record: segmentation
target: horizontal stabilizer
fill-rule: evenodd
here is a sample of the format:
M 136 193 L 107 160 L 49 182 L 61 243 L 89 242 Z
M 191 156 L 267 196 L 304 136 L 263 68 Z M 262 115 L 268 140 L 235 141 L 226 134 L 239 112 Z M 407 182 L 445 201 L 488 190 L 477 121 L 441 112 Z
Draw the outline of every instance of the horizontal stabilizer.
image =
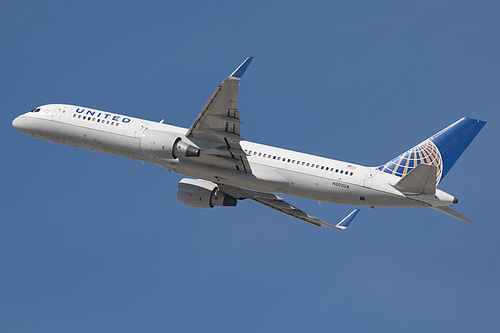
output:
M 420 164 L 416 167 L 400 180 L 395 184 L 395 188 L 401 191 L 406 193 L 427 194 L 435 194 L 436 190 L 437 172 L 438 170 L 436 166 L 424 164 Z
M 434 209 L 441 212 L 458 219 L 463 221 L 470 222 L 474 222 L 469 219 L 455 211 L 451 208 L 448 206 L 443 206 L 441 207 L 433 207 L 433 209 Z

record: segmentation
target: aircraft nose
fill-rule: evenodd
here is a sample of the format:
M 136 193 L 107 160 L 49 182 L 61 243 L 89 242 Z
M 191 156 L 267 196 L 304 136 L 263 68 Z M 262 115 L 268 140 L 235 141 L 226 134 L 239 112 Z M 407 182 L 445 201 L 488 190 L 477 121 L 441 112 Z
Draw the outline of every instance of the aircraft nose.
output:
M 27 134 L 33 130 L 32 125 L 30 119 L 25 118 L 22 114 L 21 116 L 16 117 L 12 122 L 13 127 L 20 131 L 21 132 Z
M 19 116 L 15 118 L 12 122 L 13 127 L 17 129 L 17 130 L 21 130 L 22 125 L 22 121 L 21 116 Z

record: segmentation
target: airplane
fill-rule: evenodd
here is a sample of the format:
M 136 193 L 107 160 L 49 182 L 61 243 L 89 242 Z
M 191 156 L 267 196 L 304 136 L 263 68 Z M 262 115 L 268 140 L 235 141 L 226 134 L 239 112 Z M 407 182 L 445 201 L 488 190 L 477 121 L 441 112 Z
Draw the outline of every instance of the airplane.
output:
M 379 166 L 365 166 L 256 143 L 244 140 L 240 135 L 241 119 L 237 104 L 239 83 L 253 58 L 248 56 L 216 89 L 190 128 L 185 128 L 113 113 L 80 106 L 57 104 L 42 105 L 14 119 L 12 123 L 17 130 L 39 139 L 152 163 L 189 178 L 181 179 L 178 186 L 177 197 L 180 202 L 193 207 L 210 208 L 217 206 L 236 206 L 239 200 L 248 199 L 313 225 L 345 230 L 359 212 L 358 207 L 336 224 L 326 222 L 305 212 L 283 200 L 276 193 L 301 197 L 324 202 L 371 207 L 429 207 L 463 221 L 473 222 L 454 210 L 450 206 L 459 203 L 457 198 L 437 188 L 441 181 L 486 123 L 480 120 L 464 117 L 388 162 Z

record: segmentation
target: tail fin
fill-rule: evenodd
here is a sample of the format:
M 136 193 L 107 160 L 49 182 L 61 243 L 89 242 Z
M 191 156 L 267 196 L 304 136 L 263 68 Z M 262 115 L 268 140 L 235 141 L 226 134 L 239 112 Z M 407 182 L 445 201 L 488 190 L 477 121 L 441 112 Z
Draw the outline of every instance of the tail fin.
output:
M 377 168 L 378 170 L 402 177 L 406 175 L 417 166 L 422 163 L 436 166 L 437 170 L 436 185 L 448 172 L 469 145 L 486 123 L 485 121 L 469 118 L 462 118 L 456 122 L 414 147 L 383 165 Z

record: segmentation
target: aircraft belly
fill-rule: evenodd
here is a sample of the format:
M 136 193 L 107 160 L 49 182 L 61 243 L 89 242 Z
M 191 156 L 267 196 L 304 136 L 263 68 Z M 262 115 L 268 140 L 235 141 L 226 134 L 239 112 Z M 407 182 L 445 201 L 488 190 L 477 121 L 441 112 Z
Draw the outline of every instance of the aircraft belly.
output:
M 281 176 L 287 180 L 287 186 L 282 188 L 280 192 L 286 194 L 308 198 L 319 201 L 339 203 L 354 204 L 355 200 L 356 185 L 348 182 L 336 181 L 331 178 L 316 176 L 290 171 L 281 171 Z
M 324 202 L 362 206 L 395 207 L 422 207 L 428 205 L 421 201 L 407 198 L 396 190 L 392 188 L 385 188 L 381 189 L 375 188 L 367 188 L 363 186 L 363 182 L 355 178 L 349 179 L 344 179 L 337 177 L 337 179 L 312 176 L 313 175 L 302 175 L 288 171 L 288 174 L 283 174 L 289 181 L 288 186 L 282 188 L 280 193 L 303 197 Z
M 99 130 L 77 126 L 65 123 L 53 122 L 40 122 L 39 129 L 33 136 L 49 141 L 90 150 L 97 151 L 139 160 L 146 160 L 145 156 L 139 151 L 139 140 L 133 137 L 111 132 L 106 132 Z
M 418 207 L 429 206 L 423 202 L 406 197 L 394 189 L 387 188 L 381 189 L 363 187 L 363 181 L 353 178 L 348 180 L 328 178 L 302 174 L 291 171 L 283 170 L 276 171 L 276 169 L 256 166 L 252 165 L 253 174 L 197 163 L 195 158 L 182 159 L 178 162 L 174 160 L 154 160 L 155 163 L 171 171 L 190 177 L 204 179 L 217 183 L 250 189 L 256 191 L 278 193 L 302 197 L 325 202 L 361 206 L 386 207 Z

